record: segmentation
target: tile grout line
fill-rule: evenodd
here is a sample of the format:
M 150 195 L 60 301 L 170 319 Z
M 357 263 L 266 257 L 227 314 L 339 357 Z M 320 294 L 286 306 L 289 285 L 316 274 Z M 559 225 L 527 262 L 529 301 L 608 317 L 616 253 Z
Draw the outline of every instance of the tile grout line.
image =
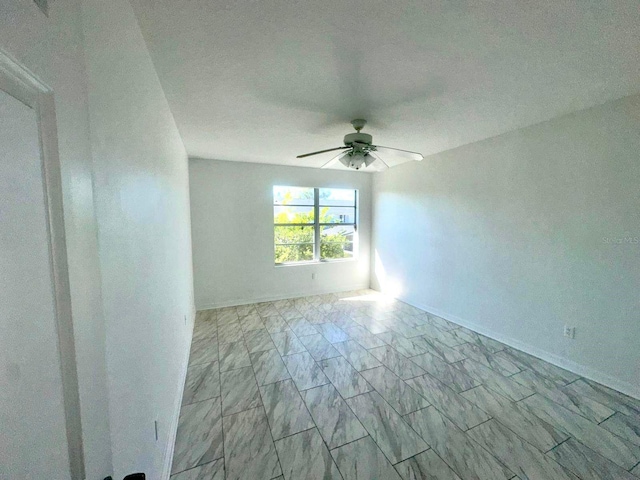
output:
M 428 442 L 421 437 L 415 430 L 397 410 L 387 402 L 377 390 L 371 385 L 367 382 L 373 389 L 372 391 L 366 392 L 348 398 L 350 399 L 369 394 L 374 390 L 382 399 L 394 412 L 398 414 L 402 422 L 408 426 L 411 430 L 415 432 L 418 437 L 429 447 L 425 450 L 416 454 L 417 455 L 423 453 L 431 448 Z M 344 398 L 343 399 L 344 402 L 358 420 L 368 434 L 379 449 L 387 459 L 392 466 L 395 466 L 391 459 L 388 458 L 382 449 L 375 440 L 371 434 L 362 422 L 362 421 Z M 428 407 L 424 407 L 413 412 L 409 412 L 405 415 L 407 415 L 423 409 L 432 406 L 431 403 Z M 395 464 L 400 463 L 405 460 L 401 460 Z M 338 392 L 339 396 L 341 394 Z
M 567 442 L 572 439 L 576 441 L 573 436 L 569 436 L 568 438 L 559 443 L 553 447 L 542 453 L 546 454 L 545 455 L 554 450 L 563 444 Z
M 468 432 L 473 429 L 494 419 L 493 417 L 479 424 L 469 428 L 467 430 L 463 430 L 456 425 L 452 422 L 449 417 L 442 412 L 434 405 L 429 406 L 417 411 L 424 410 L 430 408 L 434 408 L 438 413 L 454 424 L 454 425 L 466 439 L 481 448 L 490 455 L 493 459 L 497 461 L 499 465 L 506 467 L 510 472 L 512 469 L 508 467 L 497 457 L 490 451 L 482 445 L 469 436 L 468 437 Z M 443 458 L 443 460 L 452 470 L 458 474 L 457 470 L 450 465 Z M 413 427 L 407 421 L 406 423 L 413 429 Z M 518 477 L 517 474 L 511 477 L 512 478 Z M 418 432 L 414 429 L 418 435 L 422 438 Z M 423 441 L 429 445 L 424 439 L 423 437 Z
M 315 420 L 308 409 L 305 399 L 303 397 L 303 403 L 307 409 L 314 423 L 315 427 L 312 428 L 314 428 L 318 431 L 318 435 L 319 435 L 328 453 L 331 460 L 336 467 L 341 477 L 344 479 L 344 477 L 331 453 L 331 450 L 320 432 L 320 430 Z M 300 433 L 302 432 L 297 432 Z M 363 438 L 365 437 L 360 437 Z M 335 447 L 338 448 L 340 447 Z
M 276 348 L 278 354 L 286 369 L 290 376 L 290 378 L 274 382 L 275 383 L 283 382 L 290 379 L 298 395 L 314 426 L 304 430 L 288 435 L 286 435 L 278 439 L 278 441 L 282 440 L 285 438 L 287 438 L 309 430 L 315 429 L 318 433 L 330 456 L 330 451 L 323 438 L 319 431 L 317 424 L 310 412 L 302 394 L 295 383 L 287 366 L 283 359 L 283 357 L 280 353 Z M 267 422 L 276 453 L 281 469 L 283 477 L 284 475 L 284 471 L 282 467 L 282 463 L 280 459 L 279 454 L 275 445 L 276 441 L 275 441 L 269 420 L 267 415 Z M 260 386 L 258 386 L 259 394 L 260 394 L 263 407 L 264 409 L 264 400 L 262 396 L 262 391 L 260 390 Z M 293 354 L 287 355 L 288 356 L 295 355 Z M 291 332 L 295 335 L 293 331 Z M 302 353 L 301 351 L 297 353 Z M 319 367 L 320 369 L 319 365 L 315 364 Z M 333 458 L 330 459 L 333 461 Z M 305 352 L 307 352 L 305 348 Z M 255 369 L 254 374 L 255 376 Z M 257 377 L 256 380 L 257 383 Z
M 537 450 L 543 454 L 545 454 L 573 437 L 566 432 L 562 432 L 569 437 L 546 451 L 543 451 L 535 445 L 531 444 L 528 440 L 523 437 L 516 431 L 508 425 L 500 421 L 500 416 L 495 417 L 491 416 L 492 418 L 475 426 L 465 430 L 465 434 L 468 431 L 493 419 L 499 423 L 505 428 L 509 430 L 513 433 L 519 438 L 532 446 Z M 539 417 L 532 412 L 528 412 L 533 415 L 540 421 L 549 425 L 555 429 L 562 431 L 562 430 L 551 424 L 550 424 L 543 419 Z M 522 399 L 523 400 L 539 393 L 535 392 L 529 396 Z M 504 397 L 508 401 L 516 404 L 519 402 L 514 402 L 508 398 Z M 493 392 L 497 395 L 503 396 L 497 392 Z M 483 385 L 485 388 L 494 391 L 488 387 Z M 482 409 L 481 407 L 474 403 L 477 407 Z M 501 412 L 504 410 L 501 406 L 500 408 Z M 530 411 L 525 407 L 521 407 L 528 411 Z M 488 415 L 490 413 L 484 412 Z
M 195 469 L 198 468 L 217 462 L 222 459 L 224 464 L 224 457 L 216 459 L 215 459 L 186 469 L 179 472 L 177 472 L 170 474 L 170 479 L 185 472 L 187 472 Z
M 425 444 L 427 444 L 428 448 L 405 459 L 395 463 L 396 464 L 391 464 L 394 468 L 401 463 L 413 459 L 418 456 L 430 450 L 434 452 L 437 456 L 437 454 L 433 448 L 425 441 Z
M 600 426 L 602 425 L 602 424 L 620 412 L 619 412 L 615 410 L 611 409 L 613 412 L 613 413 L 601 421 L 596 424 Z
M 216 315 L 216 321 L 217 325 L 216 332 L 216 336 L 218 352 L 218 365 L 220 388 L 220 416 L 222 435 L 222 449 L 224 465 L 224 475 L 226 479 L 228 466 L 227 464 L 226 447 L 225 448 L 226 440 L 226 436 L 224 424 L 223 406 L 222 397 L 222 373 L 221 369 L 220 346 L 220 338 L 219 333 L 220 325 L 218 321 L 218 317 Z
M 275 441 L 273 435 L 272 428 L 270 424 L 268 415 L 266 414 L 266 410 L 264 406 L 264 401 L 260 387 L 258 384 L 253 364 L 249 355 L 252 370 L 254 374 L 254 380 L 256 384 L 260 398 L 261 406 L 266 422 L 268 431 L 272 441 L 273 448 L 275 452 L 281 472 L 281 475 L 284 476 L 284 472 L 282 467 L 282 463 L 279 456 L 277 449 L 275 445 Z M 272 478 L 279 478 L 277 476 Z
M 377 336 L 377 334 L 373 334 L 364 324 L 359 323 L 356 319 L 363 318 L 369 318 L 376 322 L 381 323 L 379 324 L 384 325 L 385 321 L 395 321 L 392 319 L 397 318 L 397 320 L 402 321 L 402 315 L 419 315 L 419 313 L 413 312 L 408 313 L 399 308 L 395 308 L 382 310 L 377 310 L 380 312 L 385 312 L 377 314 L 374 318 L 368 313 L 371 312 L 376 311 L 375 306 L 372 306 L 371 309 L 363 308 L 355 308 L 348 310 L 341 310 L 335 309 L 335 305 L 340 300 L 335 300 L 335 298 L 343 298 L 341 297 L 334 297 L 334 299 L 330 300 L 331 304 L 323 303 L 324 299 L 319 297 L 312 303 L 308 303 L 309 307 L 305 308 L 302 318 L 314 327 L 319 323 L 311 323 L 304 315 L 309 315 L 309 312 L 317 312 L 320 317 L 316 316 L 315 317 L 311 316 L 312 320 L 317 321 L 319 317 L 326 321 L 321 323 L 331 323 L 335 325 L 343 331 L 345 331 L 343 327 L 335 323 L 336 316 L 330 316 L 334 313 L 339 313 L 347 319 L 345 320 L 351 320 L 353 323 L 358 325 L 365 330 L 371 335 Z M 501 375 L 505 378 L 513 379 L 510 377 L 512 377 L 526 371 L 531 371 L 535 373 L 539 374 L 544 378 L 551 380 L 550 375 L 556 377 L 554 373 L 542 365 L 541 367 L 543 370 L 539 372 L 537 369 L 533 369 L 530 365 L 524 362 L 515 363 L 511 362 L 517 367 L 519 371 L 512 373 L 508 375 L 503 374 L 502 371 L 497 371 L 492 367 L 488 367 L 496 373 Z M 501 352 L 506 352 L 506 346 L 501 350 L 494 351 L 489 349 L 485 349 L 482 345 L 478 345 L 474 342 L 467 341 L 455 346 L 458 347 L 466 344 L 469 345 L 475 345 L 484 350 L 489 354 L 494 355 Z M 331 386 L 335 388 L 339 396 L 343 402 L 347 404 L 347 406 L 359 421 L 361 422 L 359 418 L 351 408 L 347 402 L 347 401 L 337 389 L 334 383 L 331 379 L 328 379 Z M 469 441 L 474 441 L 466 435 L 468 431 L 489 421 L 493 418 L 502 425 L 503 425 L 499 418 L 493 417 L 489 419 L 462 432 Z M 618 411 L 612 408 L 613 412 L 610 416 L 598 422 L 596 422 L 588 418 L 586 419 L 591 422 L 595 425 L 600 425 L 613 416 Z M 558 384 L 556 388 L 561 389 L 578 381 L 582 379 L 582 377 L 579 377 L 572 380 L 561 385 Z M 573 437 L 567 434 L 568 438 L 553 447 L 546 452 L 542 452 L 542 454 L 548 453 L 562 444 L 573 438 Z M 528 398 L 539 394 L 535 389 L 532 394 L 513 402 L 515 404 L 522 402 Z M 431 325 L 435 328 L 442 331 L 442 333 L 447 333 L 453 330 L 458 330 L 462 328 L 462 326 L 457 326 L 452 329 L 448 330 L 441 330 L 438 325 Z M 451 385 L 445 382 L 446 385 L 459 395 L 473 388 L 476 388 L 477 386 L 466 389 L 459 392 L 457 390 L 453 389 Z M 351 340 L 358 344 L 363 349 L 368 352 L 371 348 L 375 348 L 377 347 L 372 347 L 368 349 L 361 344 L 356 340 L 350 336 L 346 341 Z M 303 392 L 308 391 L 309 389 L 318 387 L 320 386 L 314 386 L 304 390 L 299 390 L 295 384 L 293 381 L 297 392 L 299 396 L 303 397 Z M 473 361 L 475 360 L 468 359 L 462 359 L 455 362 L 446 362 L 446 359 L 443 359 L 446 363 L 455 367 L 457 363 L 460 363 L 466 360 Z M 320 369 L 324 374 L 324 371 L 319 364 L 321 360 L 317 360 L 312 356 L 311 356 L 314 362 L 314 366 Z M 392 329 L 392 331 L 410 341 L 412 337 L 407 337 L 402 333 L 398 333 L 404 329 L 398 329 L 397 331 Z M 250 356 L 250 365 L 252 366 L 252 370 L 254 374 L 254 379 L 257 385 L 257 377 L 255 371 L 255 369 Z M 437 340 L 437 337 L 430 337 L 429 334 L 424 334 L 417 337 L 423 337 L 430 340 Z M 242 334 L 243 342 L 248 353 L 248 349 L 246 346 L 246 338 L 245 336 L 246 332 L 242 329 Z M 406 357 L 399 353 L 393 346 L 390 345 L 388 346 L 396 352 L 401 356 L 411 361 L 411 357 Z M 405 423 L 407 423 L 403 415 L 400 414 L 393 406 L 389 405 L 393 411 L 395 411 L 402 418 Z M 346 359 L 348 364 L 356 371 L 358 375 L 362 376 L 360 371 L 359 371 Z M 500 465 L 504 465 L 501 461 L 494 456 L 492 452 L 488 452 L 491 456 L 497 460 Z M 482 381 L 478 383 L 488 389 L 492 391 L 494 390 L 489 387 Z M 297 310 L 296 305 L 290 304 L 284 307 L 282 308 L 293 308 Z M 640 465 L 640 461 L 628 470 L 630 471 L 636 468 Z M 315 427 L 311 427 L 318 429 L 317 422 L 311 417 Z M 564 407 L 562 404 L 550 399 L 553 403 L 558 405 Z M 260 316 L 263 323 L 263 328 L 267 329 L 264 323 L 264 317 Z M 373 367 L 362 370 L 362 372 L 370 370 L 378 367 Z M 322 332 L 318 332 L 326 341 L 328 341 Z M 363 393 L 348 398 L 354 398 L 365 394 Z M 368 387 L 371 388 L 379 394 L 379 391 L 371 386 Z M 334 451 L 336 449 L 347 444 L 344 444 L 333 448 Z M 193 402 L 187 405 L 201 402 L 207 400 L 207 399 L 197 402 Z M 327 445 L 323 438 L 324 446 L 329 450 Z M 521 363 L 522 364 L 526 365 L 525 369 L 520 367 Z M 310 413 L 303 398 L 303 404 L 304 402 L 308 413 Z M 278 351 L 281 359 L 283 362 L 284 356 L 280 355 L 280 352 Z M 441 413 L 435 405 L 431 405 L 440 413 Z M 424 452 L 421 452 L 409 458 L 412 458 Z M 290 326 L 289 322 L 286 320 L 284 320 L 286 324 Z M 382 364 L 385 368 L 389 368 L 386 364 Z M 322 305 L 327 305 L 328 308 L 323 308 Z M 332 346 L 336 345 L 331 342 L 328 343 Z M 506 426 L 505 427 L 510 431 L 514 431 Z M 564 433 L 565 433 L 564 429 L 558 429 Z M 479 446 L 484 450 L 487 450 L 481 445 Z M 271 302 L 262 302 L 266 305 Z M 406 384 L 405 380 L 401 378 L 401 382 L 402 381 Z M 220 361 L 219 363 L 218 370 L 220 370 Z M 526 444 L 530 443 L 523 439 Z M 261 396 L 260 386 L 258 388 Z M 382 397 L 384 401 L 388 404 L 388 402 Z M 514 433 L 520 438 L 516 431 Z M 277 307 L 275 310 L 280 313 Z M 279 382 L 278 381 L 272 382 L 270 384 Z M 294 332 L 293 332 L 294 336 L 298 335 Z M 341 354 L 339 357 L 345 358 Z M 212 362 L 206 362 L 202 364 L 211 363 Z M 474 377 L 473 377 L 475 381 L 479 381 Z M 264 401 L 262 405 L 264 411 Z M 373 442 L 380 448 L 375 441 Z M 351 316 L 356 314 L 355 318 Z M 389 345 L 385 342 L 382 342 L 386 345 Z M 216 398 L 217 397 L 213 397 L 209 400 Z M 427 370 L 427 374 L 431 374 Z M 513 399 L 509 399 L 510 403 Z M 415 412 L 407 412 L 409 414 Z M 271 335 L 271 332 L 266 331 Z M 369 436 L 373 439 L 369 433 L 368 437 Z M 424 374 L 416 376 L 419 377 Z M 443 415 L 447 418 L 449 416 Z M 413 431 L 414 429 L 409 425 Z M 280 461 L 279 456 L 278 457 L 278 461 Z M 539 451 L 535 446 L 534 448 Z M 209 338 L 208 336 L 203 338 Z M 453 346 L 448 348 L 454 348 Z M 365 393 L 371 393 L 370 391 Z M 604 394 L 608 394 L 605 391 Z M 273 436 L 271 437 L 273 442 Z M 365 436 L 360 438 L 366 438 Z M 348 444 L 353 442 L 347 442 Z M 391 371 L 396 375 L 395 372 Z M 539 417 L 536 415 L 537 418 L 541 418 Z M 498 391 L 497 393 L 501 395 Z M 449 346 L 445 344 L 447 347 Z M 432 352 L 428 352 L 432 354 Z M 289 370 L 287 367 L 287 371 Z M 231 371 L 236 369 L 232 369 Z M 422 409 L 416 410 L 418 411 Z M 356 439 L 355 441 L 360 439 Z M 544 421 L 543 419 L 540 420 Z M 451 470 L 455 471 L 454 469 Z
M 364 436 L 350 441 L 343 444 L 335 447 L 329 450 L 330 453 L 345 446 L 370 437 L 375 444 L 375 442 L 371 437 L 367 430 L 367 435 Z
M 393 465 L 392 461 L 389 459 L 382 449 L 378 444 L 375 439 L 371 434 L 364 424 L 361 419 L 349 404 L 343 399 L 347 405 L 347 406 L 358 420 L 368 434 L 368 435 L 372 440 L 376 446 L 384 456 L 390 464 L 391 465 Z M 366 392 L 362 394 L 360 394 L 349 398 L 355 398 L 355 397 L 371 393 L 372 392 Z
M 220 417 L 222 436 L 223 471 L 225 479 L 227 474 L 227 464 L 225 446 L 225 438 L 224 419 L 223 415 L 222 392 L 222 383 L 221 379 L 222 371 L 221 373 L 220 350 L 219 336 L 218 332 L 219 326 L 217 315 L 216 318 L 216 339 L 218 354 L 218 379 L 220 386 Z
M 484 445 L 478 442 L 466 433 L 476 427 L 472 427 L 466 431 L 462 431 L 466 439 L 483 450 L 502 466 L 514 474 L 514 475 L 511 479 L 519 477 L 518 475 L 491 451 Z

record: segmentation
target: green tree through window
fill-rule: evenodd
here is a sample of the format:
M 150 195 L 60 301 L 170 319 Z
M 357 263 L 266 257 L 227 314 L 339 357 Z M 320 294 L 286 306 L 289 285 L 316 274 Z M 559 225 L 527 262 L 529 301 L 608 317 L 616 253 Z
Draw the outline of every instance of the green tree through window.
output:
M 353 256 L 354 235 L 356 228 L 355 221 L 356 195 L 354 190 L 345 191 L 341 189 L 318 189 L 319 204 L 318 208 L 319 216 L 317 224 L 314 217 L 314 189 L 302 189 L 294 187 L 274 187 L 274 217 L 275 263 L 279 264 L 286 263 L 349 258 Z M 319 235 L 320 253 L 315 255 L 316 235 Z

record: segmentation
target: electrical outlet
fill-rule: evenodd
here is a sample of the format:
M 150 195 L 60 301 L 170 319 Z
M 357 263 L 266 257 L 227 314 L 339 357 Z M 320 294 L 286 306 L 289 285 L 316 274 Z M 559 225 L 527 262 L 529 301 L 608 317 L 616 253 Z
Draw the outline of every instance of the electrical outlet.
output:
M 575 327 L 569 326 L 570 325 L 565 325 L 564 328 L 564 332 L 563 330 L 564 337 L 570 338 L 571 339 L 575 339 Z
M 311 277 L 314 281 L 316 278 L 316 273 L 312 273 L 311 276 Z

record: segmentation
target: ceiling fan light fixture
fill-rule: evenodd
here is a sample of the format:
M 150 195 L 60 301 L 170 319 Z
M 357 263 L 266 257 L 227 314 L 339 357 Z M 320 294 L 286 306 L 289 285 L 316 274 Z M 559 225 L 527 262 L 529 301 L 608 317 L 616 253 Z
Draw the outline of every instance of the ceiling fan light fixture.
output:
M 357 150 L 349 153 L 343 156 L 340 160 L 342 164 L 349 168 L 353 169 L 358 170 L 364 166 L 367 166 L 366 157 L 369 155 L 364 152 Z
M 367 153 L 364 158 L 365 166 L 368 167 L 373 163 L 377 161 L 379 159 L 377 159 L 368 153 Z
M 321 168 L 330 168 L 338 163 L 338 162 L 350 169 L 360 170 L 371 166 L 370 170 L 377 171 L 381 171 L 395 165 L 409 161 L 419 161 L 423 159 L 423 155 L 419 153 L 395 148 L 385 147 L 374 145 L 372 135 L 360 131 L 367 122 L 362 119 L 352 120 L 352 124 L 357 133 L 349 133 L 344 138 L 344 147 L 337 147 L 313 152 L 297 156 L 298 159 L 329 152 L 342 151 L 328 162 L 324 164 Z M 390 155 L 392 160 L 386 160 L 379 155 Z

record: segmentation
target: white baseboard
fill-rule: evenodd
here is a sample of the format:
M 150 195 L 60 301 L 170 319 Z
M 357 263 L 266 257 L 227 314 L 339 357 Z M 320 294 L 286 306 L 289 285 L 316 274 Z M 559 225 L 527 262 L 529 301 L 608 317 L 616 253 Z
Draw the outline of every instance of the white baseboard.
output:
M 297 292 L 289 292 L 285 294 L 271 294 L 253 297 L 239 297 L 234 299 L 230 299 L 204 303 L 196 305 L 197 310 L 202 310 L 250 304 L 255 303 L 281 300 L 309 296 L 343 292 L 348 291 L 365 289 L 369 289 L 369 283 L 334 288 L 324 289 L 311 291 Z
M 167 444 L 165 448 L 163 459 L 163 467 L 162 480 L 170 480 L 171 470 L 178 424 L 184 390 L 185 381 L 187 373 L 191 343 L 193 332 L 193 327 L 195 319 L 195 308 L 192 314 L 189 331 L 187 346 L 181 370 L 179 381 L 178 390 L 174 407 L 174 414 L 169 429 Z
M 545 361 L 608 387 L 629 396 L 640 400 L 640 386 L 629 383 L 616 378 L 592 368 L 575 362 L 564 357 L 526 343 L 514 338 L 508 337 L 499 333 L 486 328 L 483 326 L 466 320 L 433 307 L 415 302 L 406 298 L 398 297 L 397 299 L 415 307 L 421 309 L 493 339 Z

